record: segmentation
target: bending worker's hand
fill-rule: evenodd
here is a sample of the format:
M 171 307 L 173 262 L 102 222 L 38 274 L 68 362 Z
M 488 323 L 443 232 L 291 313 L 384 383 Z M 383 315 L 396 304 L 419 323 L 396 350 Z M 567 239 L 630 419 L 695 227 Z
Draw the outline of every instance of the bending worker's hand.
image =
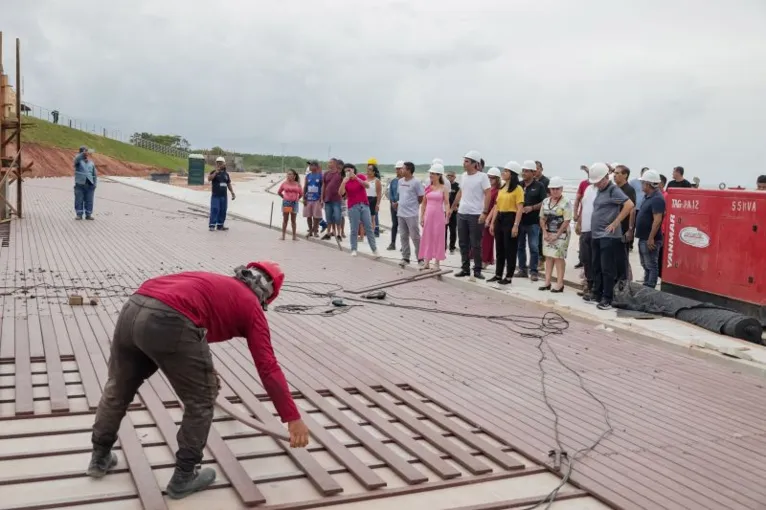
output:
M 291 448 L 302 448 L 307 446 L 309 442 L 309 432 L 308 428 L 302 420 L 298 419 L 299 420 L 292 421 L 288 423 L 288 430 L 290 437 L 290 444 Z

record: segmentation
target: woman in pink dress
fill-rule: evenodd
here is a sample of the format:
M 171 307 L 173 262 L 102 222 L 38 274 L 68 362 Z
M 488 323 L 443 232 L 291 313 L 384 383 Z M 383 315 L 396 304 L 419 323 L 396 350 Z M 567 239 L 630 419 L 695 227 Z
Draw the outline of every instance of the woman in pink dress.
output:
M 444 167 L 440 164 L 433 164 L 429 170 L 430 184 L 428 191 L 424 196 L 421 206 L 420 223 L 423 228 L 418 257 L 426 262 L 421 269 L 430 269 L 430 261 L 434 260 L 436 269 L 440 269 L 440 261 L 446 259 L 446 250 L 444 233 L 450 211 L 448 190 L 444 183 Z

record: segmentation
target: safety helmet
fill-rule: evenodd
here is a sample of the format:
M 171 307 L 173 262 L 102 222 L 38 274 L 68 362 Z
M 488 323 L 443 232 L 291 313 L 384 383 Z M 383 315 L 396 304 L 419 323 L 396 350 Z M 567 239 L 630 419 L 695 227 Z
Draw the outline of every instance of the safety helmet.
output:
M 395 167 L 397 169 L 404 168 L 404 161 L 402 160 L 400 160 L 396 162 Z
M 509 161 L 504 167 L 504 169 L 508 170 L 516 174 L 520 174 L 522 170 L 521 166 L 518 162 L 514 161 Z
M 657 184 L 661 183 L 660 175 L 656 170 L 650 169 L 644 172 L 639 179 L 640 181 L 647 182 L 653 184 Z
M 548 187 L 548 189 L 552 189 L 563 188 L 564 186 L 564 180 L 560 177 L 552 177 L 549 182 Z
M 225 163 L 225 158 L 221 156 L 220 156 L 215 159 L 216 163 Z
M 490 177 L 495 177 L 500 178 L 501 174 L 500 170 L 496 167 L 492 167 L 487 171 L 487 175 Z
M 273 287 L 273 291 L 270 297 L 266 301 L 267 305 L 275 300 L 284 282 L 285 276 L 278 263 L 271 261 L 257 261 L 255 262 L 251 262 L 247 264 L 247 269 L 255 268 L 270 278 Z
M 478 151 L 474 150 L 470 150 L 465 154 L 464 158 L 471 160 L 477 163 L 480 163 L 482 159 L 481 155 Z
M 376 158 L 369 158 L 367 161 L 367 165 L 377 165 L 378 163 Z
M 522 170 L 528 170 L 535 171 L 537 170 L 537 166 L 535 161 L 533 160 L 525 160 L 522 165 Z
M 437 163 L 432 165 L 429 169 L 429 173 L 443 175 L 444 173 L 444 169 L 443 165 Z
M 589 170 L 589 181 L 591 184 L 595 184 L 599 182 L 606 177 L 609 173 L 609 169 L 606 163 L 594 163 Z

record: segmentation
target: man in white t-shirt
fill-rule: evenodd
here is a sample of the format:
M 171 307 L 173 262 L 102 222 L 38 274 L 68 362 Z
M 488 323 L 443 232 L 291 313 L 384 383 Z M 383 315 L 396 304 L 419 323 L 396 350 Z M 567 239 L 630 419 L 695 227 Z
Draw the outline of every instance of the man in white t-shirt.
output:
M 591 223 L 594 206 L 594 202 L 597 195 L 597 188 L 593 185 L 589 184 L 583 194 L 581 201 L 581 213 L 578 218 L 576 225 L 576 232 L 579 236 L 580 261 L 583 266 L 586 282 L 585 288 L 583 290 L 583 296 L 590 295 L 593 284 L 592 258 L 591 240 Z
M 457 222 L 458 236 L 462 262 L 461 270 L 455 273 L 456 277 L 471 276 L 469 255 L 472 251 L 474 262 L 473 277 L 477 279 L 485 279 L 481 273 L 482 267 L 482 253 L 481 244 L 485 219 L 489 212 L 490 194 L 490 183 L 488 175 L 481 171 L 482 159 L 478 151 L 471 150 L 464 157 L 464 172 L 460 178 L 459 184 L 460 188 L 454 202 L 451 212 L 453 215 L 457 211 Z

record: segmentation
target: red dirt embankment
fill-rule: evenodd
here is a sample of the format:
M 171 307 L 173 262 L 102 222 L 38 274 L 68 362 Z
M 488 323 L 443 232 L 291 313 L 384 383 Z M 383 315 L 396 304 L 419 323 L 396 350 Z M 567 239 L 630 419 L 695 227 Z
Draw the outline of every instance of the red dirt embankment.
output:
M 23 164 L 34 162 L 34 164 L 29 172 L 25 173 L 25 177 L 60 177 L 73 175 L 73 158 L 77 154 L 76 150 L 64 149 L 32 143 L 23 143 Z M 161 169 L 141 164 L 125 162 L 106 156 L 98 154 L 91 155 L 97 167 L 99 175 L 124 176 L 133 176 L 144 177 L 155 171 L 162 172 L 167 171 Z

